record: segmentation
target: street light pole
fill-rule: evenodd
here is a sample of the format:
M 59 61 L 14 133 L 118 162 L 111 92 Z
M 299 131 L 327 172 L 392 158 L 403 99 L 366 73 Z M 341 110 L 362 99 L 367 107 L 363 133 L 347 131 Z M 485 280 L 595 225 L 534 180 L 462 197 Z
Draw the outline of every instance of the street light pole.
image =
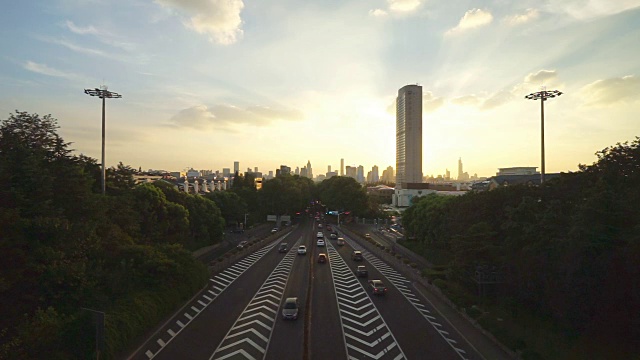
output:
M 105 165 L 105 137 L 106 115 L 105 107 L 106 103 L 105 98 L 119 98 L 123 97 L 119 94 L 114 92 L 108 91 L 107 86 L 103 85 L 99 90 L 98 88 L 92 89 L 84 89 L 85 94 L 92 96 L 97 96 L 102 99 L 102 155 L 101 178 L 101 182 L 102 194 L 105 195 L 106 186 L 105 183 L 106 172 Z
M 541 100 L 541 186 L 545 180 L 545 155 L 544 132 L 544 102 L 550 98 L 554 98 L 563 94 L 563 93 L 557 90 L 553 90 L 549 91 L 543 89 L 542 91 L 530 94 L 524 97 L 530 100 Z

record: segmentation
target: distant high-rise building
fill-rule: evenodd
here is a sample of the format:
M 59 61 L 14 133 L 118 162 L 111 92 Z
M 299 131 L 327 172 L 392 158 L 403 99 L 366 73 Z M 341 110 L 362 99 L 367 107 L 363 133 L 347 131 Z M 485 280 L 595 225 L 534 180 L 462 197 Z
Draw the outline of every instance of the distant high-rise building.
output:
M 269 179 L 271 179 L 275 176 L 274 175 L 273 171 L 269 171 L 268 176 Z
M 295 171 L 295 175 L 300 175 L 300 168 L 298 167 L 296 167 Z
M 234 161 L 234 173 L 239 172 L 239 161 Z
M 258 173 L 259 172 L 258 167 L 255 167 L 254 170 L 255 173 Z
M 308 171 L 306 167 L 306 166 L 304 167 L 300 170 L 299 175 L 302 177 L 308 177 Z
M 445 176 L 445 180 L 449 180 L 451 179 L 450 175 L 450 171 L 447 169 L 446 168 Z
M 407 85 L 398 90 L 398 96 L 396 100 L 396 188 L 401 190 L 406 183 L 422 183 L 422 87 L 418 85 Z
M 306 166 L 307 170 L 307 177 L 311 179 L 313 179 L 313 174 L 311 164 L 309 159 L 308 162 Z
M 388 166 L 386 170 L 383 171 L 382 178 L 381 180 L 384 182 L 391 183 L 395 182 L 395 179 L 393 167 L 389 166 Z
M 462 158 L 459 158 L 458 165 L 458 173 L 457 180 L 464 180 L 463 177 L 463 165 L 461 159 Z
M 357 175 L 357 171 L 356 167 L 348 166 L 346 166 L 346 171 L 345 176 L 354 178 L 355 179 L 357 178 L 356 173 Z
M 278 168 L 276 171 L 276 176 L 282 175 L 280 176 L 282 176 L 291 174 L 291 168 L 285 165 L 281 165 L 279 170 Z
M 228 177 L 226 178 L 230 177 L 231 173 L 229 168 L 223 168 L 223 177 Z
M 371 178 L 371 182 L 375 183 L 379 181 L 379 169 L 377 165 L 374 165 L 372 168 L 371 174 L 372 180 Z
M 359 183 L 363 183 L 365 182 L 364 171 L 364 167 L 361 165 L 360 164 L 357 168 L 356 179 Z
M 341 159 L 340 162 L 340 176 L 344 176 L 344 159 Z
M 328 165 L 328 169 L 327 172 L 331 172 L 331 165 Z

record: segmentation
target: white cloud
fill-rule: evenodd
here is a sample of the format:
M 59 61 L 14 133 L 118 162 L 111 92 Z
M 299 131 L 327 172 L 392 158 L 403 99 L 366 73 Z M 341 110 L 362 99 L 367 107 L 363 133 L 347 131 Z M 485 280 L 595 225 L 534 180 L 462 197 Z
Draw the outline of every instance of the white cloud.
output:
M 628 76 L 598 80 L 581 88 L 582 95 L 586 98 L 588 105 L 597 106 L 604 106 L 622 102 L 631 102 L 640 100 L 640 78 L 629 74 Z
M 483 101 L 480 107 L 483 110 L 489 110 L 500 106 L 505 104 L 514 98 L 514 94 L 508 90 L 504 89 L 492 94 L 487 98 Z
M 377 17 L 382 17 L 387 15 L 388 14 L 385 10 L 379 9 L 369 10 L 369 15 Z
M 472 94 L 470 95 L 466 95 L 458 97 L 452 99 L 451 102 L 457 105 L 468 106 L 476 106 L 480 104 L 481 100 L 476 95 Z
M 77 79 L 80 77 L 75 74 L 66 72 L 52 68 L 44 64 L 37 63 L 32 61 L 28 61 L 22 66 L 27 70 L 37 73 L 49 76 L 56 77 L 71 79 Z
M 282 120 L 289 121 L 301 120 L 303 115 L 300 111 L 288 109 L 275 109 L 263 106 L 251 106 L 245 109 L 233 105 L 223 104 L 221 105 L 216 105 L 210 108 L 205 105 L 199 105 L 184 109 L 175 114 L 170 120 L 171 125 L 182 127 L 189 127 L 199 129 L 203 129 L 214 128 L 222 130 L 233 131 L 234 125 L 241 125 L 264 126 L 274 121 Z
M 128 51 L 134 51 L 135 47 L 133 44 L 126 42 L 118 40 L 116 36 L 106 31 L 97 29 L 97 28 L 91 25 L 83 27 L 77 25 L 71 21 L 67 20 L 64 25 L 72 32 L 79 35 L 92 35 L 96 37 L 99 41 L 107 45 L 119 48 Z
M 244 6 L 243 0 L 156 0 L 157 3 L 167 8 L 176 9 L 183 13 L 186 13 L 189 18 L 185 23 L 186 26 L 201 34 L 205 34 L 209 35 L 210 40 L 225 45 L 236 43 L 241 37 L 243 33 L 241 28 L 242 24 L 242 20 L 240 14 Z
M 436 110 L 442 106 L 445 100 L 441 97 L 435 97 L 431 91 L 427 91 L 423 93 L 422 105 L 424 113 L 425 112 L 432 112 Z
M 100 33 L 98 31 L 94 26 L 82 27 L 76 25 L 71 21 L 67 20 L 65 23 L 66 27 L 71 31 L 77 34 L 85 35 L 86 34 L 90 34 L 95 35 Z
M 547 3 L 546 7 L 549 12 L 565 14 L 579 20 L 588 20 L 600 17 L 612 15 L 628 10 L 640 7 L 640 0 L 582 0 L 552 0 Z
M 410 12 L 416 10 L 421 4 L 423 0 L 387 0 L 389 6 L 389 10 L 397 12 Z
M 544 85 L 552 82 L 557 79 L 557 72 L 554 70 L 546 70 L 542 69 L 535 73 L 529 73 L 524 79 L 524 83 Z
M 468 10 L 459 22 L 457 26 L 447 31 L 444 35 L 455 35 L 469 30 L 478 28 L 490 24 L 493 20 L 493 15 L 488 11 L 480 9 L 471 9 L 473 10 Z
M 503 21 L 509 25 L 514 26 L 523 24 L 536 19 L 539 17 L 539 11 L 536 9 L 528 8 L 525 13 L 521 14 L 515 14 L 504 18 Z
M 377 17 L 381 17 L 385 16 L 389 14 L 389 12 L 401 14 L 405 14 L 413 12 L 418 9 L 424 0 L 387 0 L 388 5 L 386 10 L 378 8 L 369 11 L 369 15 Z

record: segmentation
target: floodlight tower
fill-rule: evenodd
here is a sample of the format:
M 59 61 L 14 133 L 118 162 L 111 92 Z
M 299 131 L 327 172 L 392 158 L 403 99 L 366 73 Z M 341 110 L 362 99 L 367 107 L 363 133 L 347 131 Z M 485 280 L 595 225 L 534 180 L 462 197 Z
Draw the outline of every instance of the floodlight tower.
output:
M 98 88 L 92 89 L 84 89 L 85 94 L 92 96 L 97 96 L 102 99 L 102 157 L 101 180 L 102 194 L 105 195 L 105 177 L 106 173 L 105 166 L 105 98 L 121 98 L 122 96 L 117 93 L 109 91 L 106 85 L 102 85 L 99 90 Z
M 531 100 L 541 100 L 541 186 L 545 180 L 545 157 L 544 134 L 544 102 L 550 98 L 554 98 L 563 94 L 563 93 L 557 90 L 552 90 L 548 91 L 543 87 L 541 91 L 527 95 L 525 98 Z

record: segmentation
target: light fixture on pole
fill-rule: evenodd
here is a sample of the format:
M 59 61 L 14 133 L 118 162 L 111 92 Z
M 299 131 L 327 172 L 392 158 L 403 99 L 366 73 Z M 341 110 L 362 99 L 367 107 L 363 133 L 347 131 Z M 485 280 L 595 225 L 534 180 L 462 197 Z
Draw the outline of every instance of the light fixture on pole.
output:
M 538 92 L 529 94 L 524 98 L 531 100 L 541 100 L 541 186 L 545 180 L 545 156 L 544 133 L 544 102 L 550 98 L 554 98 L 563 94 L 563 93 L 557 90 L 552 90 L 548 91 L 543 88 L 543 90 Z
M 105 176 L 106 172 L 105 167 L 105 98 L 121 98 L 122 96 L 117 93 L 109 91 L 106 85 L 102 85 L 100 89 L 97 88 L 93 89 L 84 89 L 85 94 L 92 96 L 97 96 L 102 99 L 102 158 L 101 181 L 102 193 L 104 196 L 106 190 L 105 181 Z

